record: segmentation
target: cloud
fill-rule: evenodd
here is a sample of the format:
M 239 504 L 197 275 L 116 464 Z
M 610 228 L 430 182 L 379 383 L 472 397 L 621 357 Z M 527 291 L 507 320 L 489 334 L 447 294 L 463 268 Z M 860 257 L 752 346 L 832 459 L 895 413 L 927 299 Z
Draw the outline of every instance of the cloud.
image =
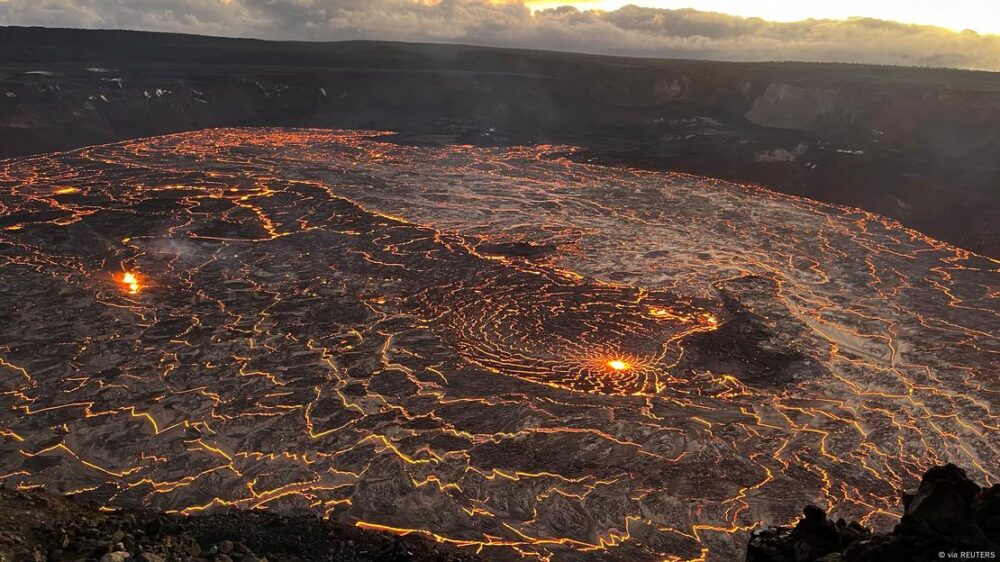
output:
M 11 0 L 6 4 L 8 24 L 19 25 L 136 29 L 271 39 L 323 40 L 372 39 L 458 43 L 640 56 L 706 58 L 732 60 L 806 60 L 971 68 L 1000 70 L 1000 37 L 864 18 L 781 23 L 688 9 L 672 10 L 628 6 L 612 12 L 583 11 L 566 7 L 532 12 L 519 0 Z

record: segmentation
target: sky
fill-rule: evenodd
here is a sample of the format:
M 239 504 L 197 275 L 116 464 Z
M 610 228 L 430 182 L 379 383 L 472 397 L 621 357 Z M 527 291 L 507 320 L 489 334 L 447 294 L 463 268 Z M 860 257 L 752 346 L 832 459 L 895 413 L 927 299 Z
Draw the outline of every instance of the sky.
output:
M 572 5 L 582 10 L 590 9 L 614 10 L 630 4 L 647 7 L 672 9 L 691 8 L 747 17 L 755 17 L 778 22 L 787 22 L 810 19 L 847 19 L 851 17 L 868 17 L 907 23 L 939 26 L 955 31 L 968 29 L 983 33 L 1000 34 L 1000 0 L 951 0 L 946 2 L 919 0 L 847 0 L 825 1 L 791 0 L 632 0 L 595 0 L 573 1 L 549 0 L 529 1 L 525 3 L 534 10 L 556 7 L 562 5 Z
M 180 32 L 222 36 L 325 41 L 357 39 L 378 39 L 545 49 L 601 54 L 750 61 L 773 60 L 823 61 L 966 68 L 1000 71 L 1000 0 L 631 0 L 581 0 L 571 1 L 537 0 L 0 0 L 0 24 Z

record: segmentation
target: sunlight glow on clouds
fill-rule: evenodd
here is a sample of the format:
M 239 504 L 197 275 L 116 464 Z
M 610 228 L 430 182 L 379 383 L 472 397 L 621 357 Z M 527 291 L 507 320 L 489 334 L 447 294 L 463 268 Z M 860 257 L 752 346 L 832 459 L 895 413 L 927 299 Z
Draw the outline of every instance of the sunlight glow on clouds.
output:
M 867 0 L 812 1 L 804 0 L 615 0 L 527 0 L 526 4 L 533 10 L 552 8 L 564 5 L 571 5 L 581 10 L 596 9 L 610 11 L 632 4 L 644 7 L 674 9 L 691 8 L 703 11 L 711 11 L 746 17 L 758 17 L 775 22 L 789 22 L 810 19 L 848 19 L 852 17 L 864 17 L 890 20 L 900 22 L 936 26 L 958 31 L 969 29 L 982 33 L 1000 33 L 1000 1 L 990 0 Z
M 903 24 L 882 19 L 862 18 L 778 22 L 754 17 L 786 5 L 789 11 L 781 12 L 794 19 L 791 0 L 739 2 L 732 0 L 634 0 L 657 7 L 625 6 L 615 10 L 616 0 L 577 0 L 578 7 L 544 8 L 540 2 L 565 3 L 545 0 L 453 0 L 8 0 L 0 0 L 0 23 L 62 27 L 135 29 L 270 39 L 325 40 L 371 39 L 472 44 L 639 56 L 741 60 L 797 60 L 954 67 L 1000 70 L 1000 36 L 968 32 L 958 33 L 936 26 Z M 864 7 L 856 0 L 843 0 L 821 10 L 818 2 L 797 1 L 799 11 L 819 17 L 835 9 L 848 13 Z M 937 3 L 914 0 L 867 0 L 871 10 L 910 6 L 913 18 L 921 17 L 920 5 L 929 10 Z M 729 7 L 753 13 L 736 15 L 671 7 L 691 5 L 713 10 Z M 961 6 L 975 7 L 976 0 L 949 0 L 950 17 L 963 12 Z M 1000 9 L 1000 1 L 982 3 L 983 15 Z M 611 11 L 579 10 L 599 6 Z M 940 9 L 925 14 L 941 13 L 944 26 L 946 14 Z M 1000 22 L 982 15 L 982 21 Z

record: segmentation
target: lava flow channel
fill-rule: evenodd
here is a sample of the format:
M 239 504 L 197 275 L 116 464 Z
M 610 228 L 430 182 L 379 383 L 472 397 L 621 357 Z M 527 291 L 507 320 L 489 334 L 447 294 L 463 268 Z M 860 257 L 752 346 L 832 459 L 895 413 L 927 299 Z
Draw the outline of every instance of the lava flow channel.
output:
M 223 128 L 0 162 L 0 481 L 22 488 L 41 487 L 114 506 L 139 505 L 186 513 L 223 508 L 311 509 L 332 518 L 387 532 L 419 534 L 501 560 L 731 560 L 741 558 L 748 531 L 760 523 L 788 524 L 810 502 L 881 529 L 898 521 L 897 495 L 933 463 L 955 462 L 991 484 L 1000 477 L 998 263 L 925 237 L 875 215 L 705 178 L 576 164 L 570 147 L 544 146 L 501 148 L 405 146 L 378 132 Z

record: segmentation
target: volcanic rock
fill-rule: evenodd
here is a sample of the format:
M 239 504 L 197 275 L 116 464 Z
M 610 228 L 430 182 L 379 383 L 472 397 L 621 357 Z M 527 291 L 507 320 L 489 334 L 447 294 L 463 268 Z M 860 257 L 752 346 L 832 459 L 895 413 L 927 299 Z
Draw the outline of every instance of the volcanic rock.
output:
M 815 506 L 809 505 L 803 510 L 804 516 L 793 529 L 778 527 L 765 528 L 753 534 L 747 553 L 747 562 L 809 562 L 821 560 L 830 560 L 829 555 L 836 554 L 848 545 L 869 537 L 871 532 L 854 522 L 847 524 L 842 518 L 835 523 L 829 520 L 823 510 Z
M 747 552 L 746 562 L 861 562 L 875 560 L 882 562 L 910 562 L 964 557 L 993 558 L 1000 548 L 1000 484 L 984 489 L 970 480 L 964 470 L 952 464 L 932 468 L 925 473 L 916 492 L 903 494 L 904 514 L 900 522 L 890 534 L 873 534 L 854 521 L 847 525 L 842 518 L 835 524 L 829 521 L 823 511 L 813 506 L 804 509 L 804 518 L 792 529 L 785 527 L 767 528 L 757 531 L 752 535 Z
M 781 191 L 877 211 L 937 237 L 997 257 L 997 170 L 1000 100 L 997 73 L 936 69 L 802 63 L 747 63 L 594 57 L 581 54 L 379 42 L 285 43 L 145 32 L 4 27 L 0 31 L 0 158 L 65 149 L 165 133 L 231 125 L 332 127 L 392 129 L 411 142 L 453 142 L 486 146 L 555 141 L 582 147 L 576 156 L 589 162 L 626 163 L 768 185 Z M 797 154 L 799 145 L 811 146 L 807 154 Z M 94 63 L 110 72 L 92 72 Z
M 210 515 L 190 516 L 155 514 L 142 509 L 102 513 L 96 505 L 82 505 L 73 500 L 39 491 L 21 492 L 0 487 L 0 562 L 62 560 L 93 560 L 103 562 L 175 562 L 210 559 L 219 562 L 300 562 L 330 559 L 352 562 L 405 559 L 416 562 L 475 562 L 479 557 L 414 537 L 396 537 L 321 520 L 313 516 L 289 516 L 236 510 Z M 128 551 L 115 547 L 112 552 L 100 551 L 112 544 L 110 537 L 118 533 L 137 543 L 136 549 Z M 146 533 L 149 528 L 155 528 L 156 533 Z

